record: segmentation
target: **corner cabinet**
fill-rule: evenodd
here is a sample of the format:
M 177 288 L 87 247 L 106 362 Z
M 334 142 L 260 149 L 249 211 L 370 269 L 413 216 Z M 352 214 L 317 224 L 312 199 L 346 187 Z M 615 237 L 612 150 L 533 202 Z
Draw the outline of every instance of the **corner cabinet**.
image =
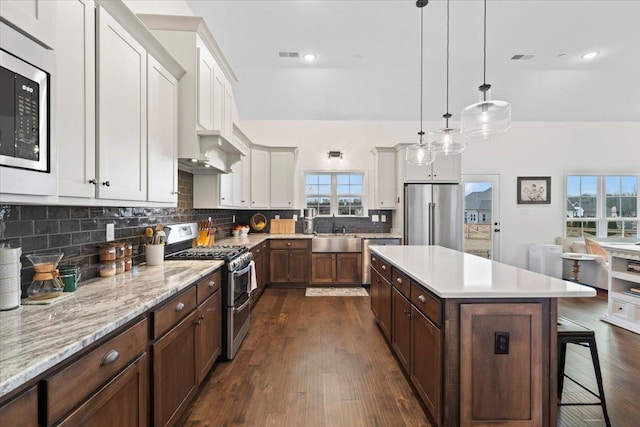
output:
M 270 153 L 270 207 L 274 208 L 293 209 L 295 205 L 295 158 L 297 149 L 291 148 L 283 151 L 272 149 Z
M 375 209 L 396 209 L 397 201 L 395 179 L 396 175 L 395 166 L 395 158 L 396 152 L 395 148 L 377 147 L 373 150 L 374 158 L 374 177 L 375 181 L 374 190 Z
M 636 333 L 640 334 L 640 247 L 633 247 L 626 249 L 621 246 L 617 247 L 607 247 L 610 258 L 610 265 L 608 291 L 608 306 L 607 313 L 600 318 L 605 321 Z

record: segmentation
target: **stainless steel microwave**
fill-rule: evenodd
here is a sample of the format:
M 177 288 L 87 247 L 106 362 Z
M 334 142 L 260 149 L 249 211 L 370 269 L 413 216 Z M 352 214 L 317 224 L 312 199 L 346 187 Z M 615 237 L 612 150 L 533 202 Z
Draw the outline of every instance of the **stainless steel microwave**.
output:
M 18 58 L 0 49 L 0 166 L 18 168 L 44 172 L 50 172 L 49 112 L 49 74 Z

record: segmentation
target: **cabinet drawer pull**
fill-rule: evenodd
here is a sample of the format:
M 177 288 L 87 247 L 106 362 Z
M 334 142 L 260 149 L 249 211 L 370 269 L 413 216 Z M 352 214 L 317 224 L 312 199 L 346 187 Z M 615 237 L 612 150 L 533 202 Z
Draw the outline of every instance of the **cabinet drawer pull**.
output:
M 423 303 L 427 302 L 426 301 L 426 299 L 424 295 L 419 295 L 418 298 L 419 301 Z
M 401 284 L 402 283 L 402 279 L 399 277 L 396 279 L 397 283 Z
M 289 242 L 288 241 L 287 246 L 291 246 L 291 243 Z
M 175 307 L 174 311 L 178 312 L 184 309 L 185 308 L 185 304 L 183 302 L 179 302 Z
M 101 183 L 103 184 L 101 185 L 109 187 L 110 185 L 110 181 L 106 181 Z
M 384 270 L 386 270 L 386 265 L 382 265 L 381 269 L 382 268 Z
M 115 350 L 109 350 L 103 357 L 101 361 L 101 366 L 105 366 L 110 364 L 118 360 L 119 356 L 119 352 Z
M 88 181 L 90 184 L 97 185 L 97 181 L 94 177 L 93 179 L 91 179 Z
M 201 321 L 203 320 L 199 319 L 198 320 L 194 322 L 194 325 L 198 326 L 199 325 L 203 322 Z
M 212 287 L 214 287 L 216 284 L 216 282 L 212 280 L 209 281 L 209 286 Z
M 377 261 L 375 257 L 372 257 L 372 262 L 376 262 Z

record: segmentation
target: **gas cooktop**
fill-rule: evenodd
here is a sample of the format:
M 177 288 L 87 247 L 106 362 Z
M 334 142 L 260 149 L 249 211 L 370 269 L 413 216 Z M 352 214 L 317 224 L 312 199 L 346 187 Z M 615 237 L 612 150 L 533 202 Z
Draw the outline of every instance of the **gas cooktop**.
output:
M 223 245 L 216 245 L 211 247 L 202 247 L 190 248 L 174 253 L 166 255 L 165 259 L 170 260 L 223 260 L 227 262 L 248 251 L 247 247 L 243 246 Z

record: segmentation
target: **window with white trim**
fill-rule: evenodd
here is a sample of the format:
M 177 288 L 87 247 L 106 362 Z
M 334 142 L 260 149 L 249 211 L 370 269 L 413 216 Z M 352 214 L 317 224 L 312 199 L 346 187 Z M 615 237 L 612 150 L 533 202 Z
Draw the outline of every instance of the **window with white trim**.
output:
M 365 215 L 364 210 L 364 173 L 305 173 L 305 196 L 307 208 L 316 208 L 319 215 L 361 216 Z
M 570 237 L 581 237 L 585 236 L 598 237 L 638 237 L 638 230 L 640 221 L 638 191 L 640 176 L 636 175 L 597 175 L 568 175 L 566 181 L 566 219 L 565 236 Z

